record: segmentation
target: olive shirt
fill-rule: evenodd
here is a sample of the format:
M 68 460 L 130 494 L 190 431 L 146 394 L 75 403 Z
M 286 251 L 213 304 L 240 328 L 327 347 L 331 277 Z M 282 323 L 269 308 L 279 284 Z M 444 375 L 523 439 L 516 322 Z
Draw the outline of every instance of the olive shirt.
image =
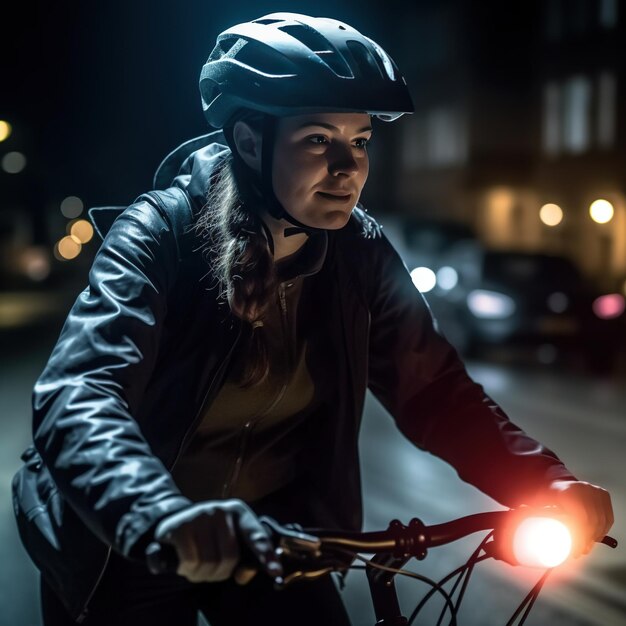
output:
M 263 327 L 254 331 L 265 333 L 271 363 L 269 374 L 263 382 L 248 389 L 240 389 L 229 374 L 214 401 L 205 410 L 200 424 L 171 474 L 184 495 L 195 501 L 219 498 L 239 498 L 252 504 L 297 481 L 298 461 L 307 442 L 305 424 L 322 405 L 332 377 L 332 364 L 320 350 L 324 344 L 319 334 L 323 327 L 323 320 L 316 316 L 307 289 L 307 277 L 316 274 L 324 263 L 327 247 L 327 233 L 313 234 L 297 252 L 277 262 L 278 290 L 263 320 Z M 233 363 L 244 357 L 236 350 Z M 323 376 L 312 374 L 312 369 L 322 372 Z

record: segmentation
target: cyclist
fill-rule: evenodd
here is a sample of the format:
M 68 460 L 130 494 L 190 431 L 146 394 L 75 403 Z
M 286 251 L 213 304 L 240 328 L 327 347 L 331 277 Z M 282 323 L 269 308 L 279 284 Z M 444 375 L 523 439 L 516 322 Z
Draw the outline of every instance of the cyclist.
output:
M 217 131 L 182 145 L 161 164 L 155 188 L 169 188 L 158 198 L 144 194 L 114 220 L 94 261 L 87 288 L 78 296 L 33 393 L 35 470 L 48 508 L 30 523 L 45 531 L 23 530 L 27 548 L 42 571 L 43 624 L 162 624 L 191 625 L 201 610 L 212 624 L 349 624 L 340 596 L 330 577 L 274 592 L 270 579 L 242 566 L 241 554 L 253 553 L 260 569 L 275 577 L 282 567 L 257 516 L 266 513 L 285 523 L 358 529 L 361 525 L 358 432 L 367 387 L 380 399 L 406 438 L 454 466 L 460 477 L 507 506 L 535 503 L 560 505 L 585 527 L 578 553 L 586 551 L 613 523 L 608 492 L 576 479 L 555 455 L 517 427 L 468 375 L 456 352 L 437 331 L 428 309 L 396 251 L 358 201 L 369 171 L 367 149 L 374 118 L 390 121 L 414 110 L 407 86 L 394 62 L 379 45 L 339 20 L 277 12 L 221 32 L 199 79 L 206 120 Z M 143 560 L 146 546 L 155 539 L 173 544 L 180 559 L 178 574 L 150 575 Z M 107 228 L 93 216 L 102 234 Z

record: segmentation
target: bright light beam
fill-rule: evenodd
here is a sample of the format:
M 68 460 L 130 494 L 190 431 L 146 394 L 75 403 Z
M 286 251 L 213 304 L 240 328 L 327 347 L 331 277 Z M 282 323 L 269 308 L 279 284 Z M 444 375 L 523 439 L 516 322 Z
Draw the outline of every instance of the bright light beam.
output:
M 569 557 L 572 547 L 572 538 L 568 527 L 561 521 L 547 517 L 530 517 L 523 520 L 516 529 L 513 538 L 513 553 L 517 561 L 523 566 L 550 568 L 560 565 Z

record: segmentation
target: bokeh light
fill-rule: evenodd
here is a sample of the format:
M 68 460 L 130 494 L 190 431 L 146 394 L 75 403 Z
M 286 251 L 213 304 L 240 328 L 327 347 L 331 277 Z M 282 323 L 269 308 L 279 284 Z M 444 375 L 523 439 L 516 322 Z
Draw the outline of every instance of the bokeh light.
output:
M 21 256 L 20 263 L 22 270 L 31 280 L 39 282 L 44 280 L 49 276 L 51 269 L 50 264 L 49 253 L 45 248 L 37 246 L 33 246 L 26 249 Z
M 24 154 L 16 151 L 12 151 L 5 154 L 2 159 L 2 168 L 6 173 L 13 174 L 20 173 L 26 166 L 26 158 Z
M 61 202 L 60 209 L 63 216 L 69 219 L 73 219 L 78 217 L 82 212 L 84 208 L 83 201 L 79 197 L 75 196 L 68 196 Z
M 562 313 L 568 309 L 569 303 L 569 299 L 565 293 L 561 292 L 552 292 L 548 297 L 547 301 L 547 305 L 550 310 L 555 313 Z
M 543 223 L 548 226 L 556 226 L 562 221 L 563 217 L 563 211 L 557 204 L 549 203 L 542 206 L 539 213 L 540 218 Z
M 615 293 L 600 296 L 593 302 L 592 307 L 596 316 L 602 319 L 613 319 L 621 316 L 626 308 L 625 298 L 620 294 Z
M 604 199 L 598 199 L 591 203 L 589 210 L 591 218 L 596 222 L 602 224 L 609 222 L 613 218 L 614 212 L 613 205 L 608 201 Z
M 418 290 L 423 293 L 431 291 L 436 284 L 437 279 L 435 273 L 430 268 L 424 267 L 417 267 L 411 271 L 411 276 L 413 283 Z
M 458 275 L 457 271 L 453 268 L 449 266 L 443 266 L 437 271 L 436 275 L 437 283 L 441 289 L 443 289 L 447 291 L 453 289 L 458 283 Z
M 60 240 L 59 240 L 55 246 L 55 255 L 58 260 L 70 260 L 75 258 L 80 254 L 82 247 L 79 241 L 70 235 L 64 237 Z
M 88 221 L 83 219 L 79 219 L 72 223 L 69 234 L 75 239 L 79 241 L 82 244 L 86 244 L 92 239 L 94 234 L 94 230 L 92 226 Z
M 11 135 L 12 129 L 11 124 L 4 120 L 0 120 L 0 142 L 4 141 Z

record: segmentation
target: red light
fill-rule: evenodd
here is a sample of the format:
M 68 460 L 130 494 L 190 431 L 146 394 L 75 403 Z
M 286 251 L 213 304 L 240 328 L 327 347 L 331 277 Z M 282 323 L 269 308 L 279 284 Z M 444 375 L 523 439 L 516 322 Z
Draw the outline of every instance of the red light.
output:
M 618 317 L 623 314 L 626 307 L 625 298 L 619 294 L 607 294 L 596 299 L 592 305 L 593 310 L 596 316 L 602 319 L 613 319 Z

